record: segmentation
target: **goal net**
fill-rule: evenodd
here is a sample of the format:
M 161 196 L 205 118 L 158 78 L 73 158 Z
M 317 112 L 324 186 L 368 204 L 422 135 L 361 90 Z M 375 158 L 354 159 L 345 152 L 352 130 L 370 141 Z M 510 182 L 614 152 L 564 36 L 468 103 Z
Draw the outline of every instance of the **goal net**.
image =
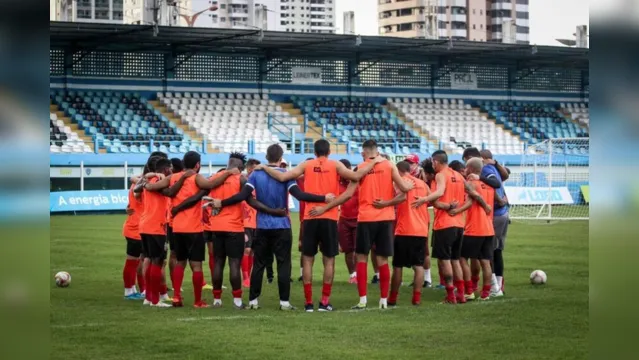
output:
M 589 138 L 560 138 L 548 140 L 529 146 L 524 153 L 519 167 L 512 167 L 510 179 L 504 183 L 510 206 L 510 218 L 516 220 L 589 220 Z

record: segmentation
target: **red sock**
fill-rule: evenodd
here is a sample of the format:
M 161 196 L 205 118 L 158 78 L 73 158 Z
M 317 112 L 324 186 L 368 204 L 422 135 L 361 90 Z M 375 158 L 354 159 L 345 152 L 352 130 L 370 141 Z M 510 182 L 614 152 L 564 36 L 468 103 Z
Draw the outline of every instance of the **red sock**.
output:
M 232 295 L 234 299 L 239 298 L 241 299 L 243 294 L 243 291 L 240 287 L 240 289 L 232 291 Z
M 162 269 L 160 265 L 150 264 L 151 290 L 151 302 L 156 305 L 159 301 L 160 295 L 160 290 L 162 283 Z
M 491 289 L 492 286 L 489 284 L 483 286 L 481 294 L 481 298 L 485 298 L 489 297 L 489 296 Z
M 329 303 L 329 299 L 331 294 L 332 288 L 332 284 L 328 283 L 324 283 L 322 289 L 322 293 L 321 302 L 323 305 L 327 305 Z
M 152 291 L 151 270 L 151 266 L 149 265 L 144 272 L 145 283 L 146 285 L 145 290 L 145 298 L 148 302 L 152 300 L 151 295 Z
M 396 291 L 391 291 L 388 299 L 388 303 L 392 304 L 396 304 L 398 296 L 398 292 Z
M 462 298 L 465 299 L 464 295 L 465 293 L 464 281 L 462 280 L 456 280 L 454 281 L 457 291 L 457 298 L 461 300 Z
M 465 294 L 470 295 L 474 292 L 473 284 L 474 283 L 470 280 L 464 282 L 465 290 Z
M 357 283 L 359 295 L 360 297 L 368 295 L 367 294 L 367 263 L 365 262 L 358 262 L 356 265 L 357 279 Z
M 200 302 L 201 302 L 202 288 L 204 283 L 204 279 L 203 272 L 201 271 L 194 271 L 192 274 L 192 279 L 194 294 L 194 300 L 196 304 Z
M 221 299 L 222 291 L 222 289 L 216 290 L 214 288 L 213 293 L 213 295 L 214 299 L 218 300 Z
M 172 280 L 174 288 L 174 297 L 177 301 L 181 300 L 181 289 L 184 277 L 184 273 L 185 269 L 181 265 L 177 264 L 174 269 L 173 274 L 173 278 Z
M 248 279 L 249 277 L 250 272 L 249 267 L 249 261 L 250 256 L 246 255 L 245 254 L 242 258 L 241 265 L 243 277 L 244 280 Z
M 137 273 L 137 282 L 139 289 L 140 293 L 145 292 L 146 288 L 146 285 L 145 278 L 144 274 Z
M 413 305 L 416 305 L 421 303 L 421 291 L 413 291 L 412 302 Z
M 160 287 L 160 294 L 163 295 L 168 293 L 168 289 L 166 283 L 162 283 Z
M 123 270 L 123 277 L 124 287 L 127 289 L 131 288 L 135 285 L 136 273 L 137 269 L 138 261 L 137 259 L 126 259 Z
M 388 263 L 384 264 L 379 267 L 379 275 L 380 294 L 381 299 L 388 298 L 390 283 L 390 272 Z
M 480 280 L 479 276 L 472 276 L 471 279 L 473 291 L 476 291 L 478 287 L 479 280 Z
M 305 304 L 311 304 L 313 303 L 312 296 L 312 284 L 310 283 L 306 284 L 305 282 L 304 285 Z
M 446 285 L 447 299 L 450 301 L 455 301 L 454 288 L 455 290 L 454 286 L 448 285 L 448 284 Z

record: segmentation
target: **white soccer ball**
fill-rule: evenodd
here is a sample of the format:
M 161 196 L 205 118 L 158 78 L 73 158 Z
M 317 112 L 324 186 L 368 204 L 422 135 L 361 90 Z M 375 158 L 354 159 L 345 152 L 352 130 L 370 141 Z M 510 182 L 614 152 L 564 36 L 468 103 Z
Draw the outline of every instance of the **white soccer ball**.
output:
M 530 275 L 530 280 L 531 284 L 535 285 L 539 285 L 544 284 L 547 282 L 547 276 L 545 272 L 541 270 L 534 270 Z
M 60 287 L 68 287 L 71 281 L 71 276 L 68 272 L 62 271 L 61 271 L 57 273 L 56 274 L 54 278 L 57 286 Z

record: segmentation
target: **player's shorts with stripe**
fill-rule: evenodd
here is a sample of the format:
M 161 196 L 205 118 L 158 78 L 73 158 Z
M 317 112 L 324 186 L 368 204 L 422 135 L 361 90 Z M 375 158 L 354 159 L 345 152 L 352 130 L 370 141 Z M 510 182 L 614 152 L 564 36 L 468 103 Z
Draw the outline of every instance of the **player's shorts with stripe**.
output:
M 504 250 L 508 227 L 509 218 L 507 214 L 500 216 L 495 216 L 493 220 L 493 225 L 495 233 L 494 242 L 494 249 Z
M 443 229 L 433 230 L 433 257 L 434 257 L 440 260 L 458 260 L 461 256 L 461 252 L 463 237 L 463 228 L 453 227 Z
M 166 259 L 167 253 L 167 248 L 166 235 L 148 234 L 141 234 L 143 250 L 144 254 L 149 258 L 154 259 Z
M 377 222 L 358 222 L 357 227 L 355 252 L 358 254 L 368 254 L 373 246 L 377 255 L 388 257 L 393 255 L 394 221 L 379 221 Z
M 166 237 L 169 245 L 169 249 L 172 251 L 175 251 L 175 245 L 173 237 L 173 231 L 172 227 L 167 224 L 166 229 Z
M 125 238 L 127 243 L 126 250 L 126 254 L 129 256 L 133 257 L 138 258 L 142 255 L 143 251 L 142 241 L 140 240 L 133 239 L 126 237 L 128 238 Z
M 494 248 L 494 236 L 474 236 L 464 235 L 463 240 L 461 253 L 461 257 L 468 259 L 491 260 L 493 256 Z
M 339 247 L 337 225 L 337 221 L 328 219 L 310 219 L 304 221 L 302 224 L 303 229 L 302 248 L 302 254 L 306 256 L 315 256 L 318 251 L 318 247 L 324 256 L 329 257 L 336 257 L 339 253 Z
M 343 253 L 350 253 L 355 251 L 356 238 L 357 228 L 357 219 L 352 219 L 340 218 L 338 222 L 338 232 L 339 244 Z
M 397 268 L 402 267 L 410 268 L 414 266 L 423 266 L 427 244 L 427 237 L 411 236 L 405 236 L 399 235 L 395 237 L 393 245 L 394 251 L 392 265 Z
M 205 244 L 204 235 L 202 232 L 194 233 L 180 233 L 174 232 L 173 236 L 175 243 L 175 247 L 176 259 L 179 261 L 184 261 L 188 260 L 200 262 L 205 260 Z
M 252 228 L 245 228 L 245 238 L 244 247 L 247 248 L 252 248 L 253 242 L 256 236 L 256 229 Z
M 213 252 L 216 258 L 223 258 L 227 257 L 230 259 L 242 259 L 244 252 L 245 236 L 245 232 L 219 232 L 214 232 L 213 245 Z

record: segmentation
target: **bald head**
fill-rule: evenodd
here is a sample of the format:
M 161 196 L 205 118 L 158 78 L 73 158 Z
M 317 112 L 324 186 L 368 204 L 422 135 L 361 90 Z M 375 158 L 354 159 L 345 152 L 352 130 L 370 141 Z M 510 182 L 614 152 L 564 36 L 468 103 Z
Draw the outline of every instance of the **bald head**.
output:
M 480 151 L 480 155 L 482 159 L 493 159 L 493 156 L 491 151 L 486 149 L 487 150 L 482 150 Z
M 483 166 L 483 162 L 481 158 L 475 157 L 473 157 L 466 162 L 466 168 L 469 173 L 480 174 Z

